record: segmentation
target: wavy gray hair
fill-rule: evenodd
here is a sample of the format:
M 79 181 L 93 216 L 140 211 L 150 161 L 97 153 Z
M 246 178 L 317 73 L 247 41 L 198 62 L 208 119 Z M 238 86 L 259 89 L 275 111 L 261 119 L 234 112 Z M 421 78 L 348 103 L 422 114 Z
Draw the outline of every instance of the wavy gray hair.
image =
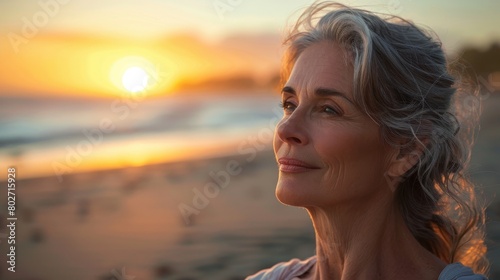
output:
M 419 154 L 419 161 L 406 172 L 396 191 L 396 198 L 407 225 L 420 244 L 447 263 L 459 261 L 473 268 L 476 273 L 486 273 L 488 269 L 484 239 L 484 209 L 477 201 L 474 187 L 465 174 L 465 168 L 470 156 L 470 148 L 472 144 L 471 129 L 458 119 L 459 114 L 467 113 L 459 106 L 453 106 L 459 91 L 458 83 L 451 74 L 440 42 L 410 22 L 399 17 L 386 15 L 380 16 L 368 11 L 352 8 L 333 2 L 314 3 L 302 14 L 285 39 L 286 52 L 283 59 L 282 82 L 287 80 L 295 62 L 304 49 L 317 41 L 330 40 L 339 43 L 345 50 L 354 67 L 353 94 L 357 106 L 380 125 L 382 137 L 390 144 L 410 153 L 419 145 L 424 150 Z M 467 108 L 477 121 L 478 111 Z M 468 94 L 478 94 L 475 89 Z

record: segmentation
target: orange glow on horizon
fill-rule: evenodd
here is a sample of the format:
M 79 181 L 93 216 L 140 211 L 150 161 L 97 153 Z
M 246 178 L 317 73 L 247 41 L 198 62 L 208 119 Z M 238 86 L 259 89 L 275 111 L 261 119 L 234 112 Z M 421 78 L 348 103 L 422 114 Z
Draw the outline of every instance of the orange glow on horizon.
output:
M 46 38 L 31 41 L 19 54 L 3 55 L 2 61 L 9 66 L 0 70 L 0 85 L 4 88 L 29 92 L 33 95 L 40 92 L 47 93 L 92 96 L 118 96 L 127 91 L 113 83 L 110 77 L 114 64 L 121 59 L 129 57 L 142 57 L 146 60 L 152 61 L 151 65 L 170 74 L 164 76 L 165 81 L 159 81 L 157 87 L 151 88 L 148 94 L 155 95 L 170 91 L 175 82 L 177 70 L 176 59 L 153 48 L 146 49 L 131 45 L 120 45 L 120 42 L 113 43 L 112 41 L 104 43 L 98 41 L 93 44 L 93 39 L 67 40 L 63 38 Z M 3 44 L 0 48 L 3 54 L 12 53 L 8 45 Z
M 52 34 L 41 34 L 31 40 L 16 54 L 6 38 L 0 38 L 0 61 L 8 67 L 0 67 L 0 94 L 8 94 L 9 91 L 32 96 L 39 95 L 74 95 L 92 97 L 117 97 L 129 92 L 123 87 L 122 80 L 118 84 L 115 80 L 122 79 L 124 69 L 118 69 L 119 74 L 115 73 L 118 63 L 118 68 L 138 66 L 154 74 L 155 85 L 146 89 L 148 96 L 163 95 L 177 90 L 180 83 L 196 83 L 215 77 L 225 77 L 241 73 L 252 75 L 251 71 L 259 73 L 273 72 L 277 69 L 270 69 L 268 60 L 264 59 L 260 60 L 241 54 L 241 50 L 225 49 L 205 44 L 195 37 L 183 36 L 169 37 L 162 40 L 136 41 L 129 39 L 95 37 L 84 35 Z M 141 60 L 140 65 L 133 64 Z M 130 60 L 128 64 L 122 61 Z

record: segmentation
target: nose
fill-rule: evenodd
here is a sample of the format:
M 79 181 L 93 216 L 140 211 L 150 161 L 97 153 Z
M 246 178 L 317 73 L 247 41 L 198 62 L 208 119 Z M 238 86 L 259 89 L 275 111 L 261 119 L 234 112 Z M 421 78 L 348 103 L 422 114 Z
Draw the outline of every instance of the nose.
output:
M 293 112 L 290 116 L 286 116 L 277 124 L 276 133 L 279 139 L 284 142 L 291 144 L 300 145 L 305 145 L 308 143 L 308 139 L 307 134 L 305 130 L 304 123 L 304 117 L 294 113 Z

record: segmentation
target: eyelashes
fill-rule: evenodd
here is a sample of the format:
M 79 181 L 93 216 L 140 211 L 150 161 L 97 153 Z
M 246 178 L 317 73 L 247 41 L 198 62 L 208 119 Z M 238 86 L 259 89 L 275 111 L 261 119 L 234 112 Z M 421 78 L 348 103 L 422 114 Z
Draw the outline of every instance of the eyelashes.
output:
M 329 105 L 321 105 L 319 106 L 318 107 L 318 111 L 325 114 L 333 116 L 342 116 L 343 114 L 341 110 Z M 283 109 L 285 113 L 290 113 L 294 111 L 296 107 L 296 105 L 291 102 L 285 100 L 279 103 L 279 106 Z
M 289 107 L 294 105 L 293 104 L 293 103 L 287 101 L 283 101 L 279 103 L 280 107 L 284 110 L 292 109 Z
M 330 106 L 324 105 L 326 106 L 322 106 L 322 108 L 324 112 L 332 115 L 340 116 L 343 114 L 340 112 L 341 111 Z

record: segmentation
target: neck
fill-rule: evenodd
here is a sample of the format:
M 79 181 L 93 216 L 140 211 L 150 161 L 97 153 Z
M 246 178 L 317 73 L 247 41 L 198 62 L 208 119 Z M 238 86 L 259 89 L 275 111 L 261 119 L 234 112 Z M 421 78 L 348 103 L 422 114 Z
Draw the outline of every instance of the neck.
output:
M 314 273 L 314 279 L 340 279 L 344 280 L 353 279 L 412 279 L 407 275 L 415 275 L 417 279 L 437 279 L 440 272 L 445 265 L 444 263 L 420 245 L 409 230 L 393 200 L 393 196 L 388 194 L 382 195 L 354 203 L 350 202 L 346 205 L 339 205 L 327 208 L 311 207 L 307 208 L 314 225 L 316 236 L 316 246 L 317 262 Z

